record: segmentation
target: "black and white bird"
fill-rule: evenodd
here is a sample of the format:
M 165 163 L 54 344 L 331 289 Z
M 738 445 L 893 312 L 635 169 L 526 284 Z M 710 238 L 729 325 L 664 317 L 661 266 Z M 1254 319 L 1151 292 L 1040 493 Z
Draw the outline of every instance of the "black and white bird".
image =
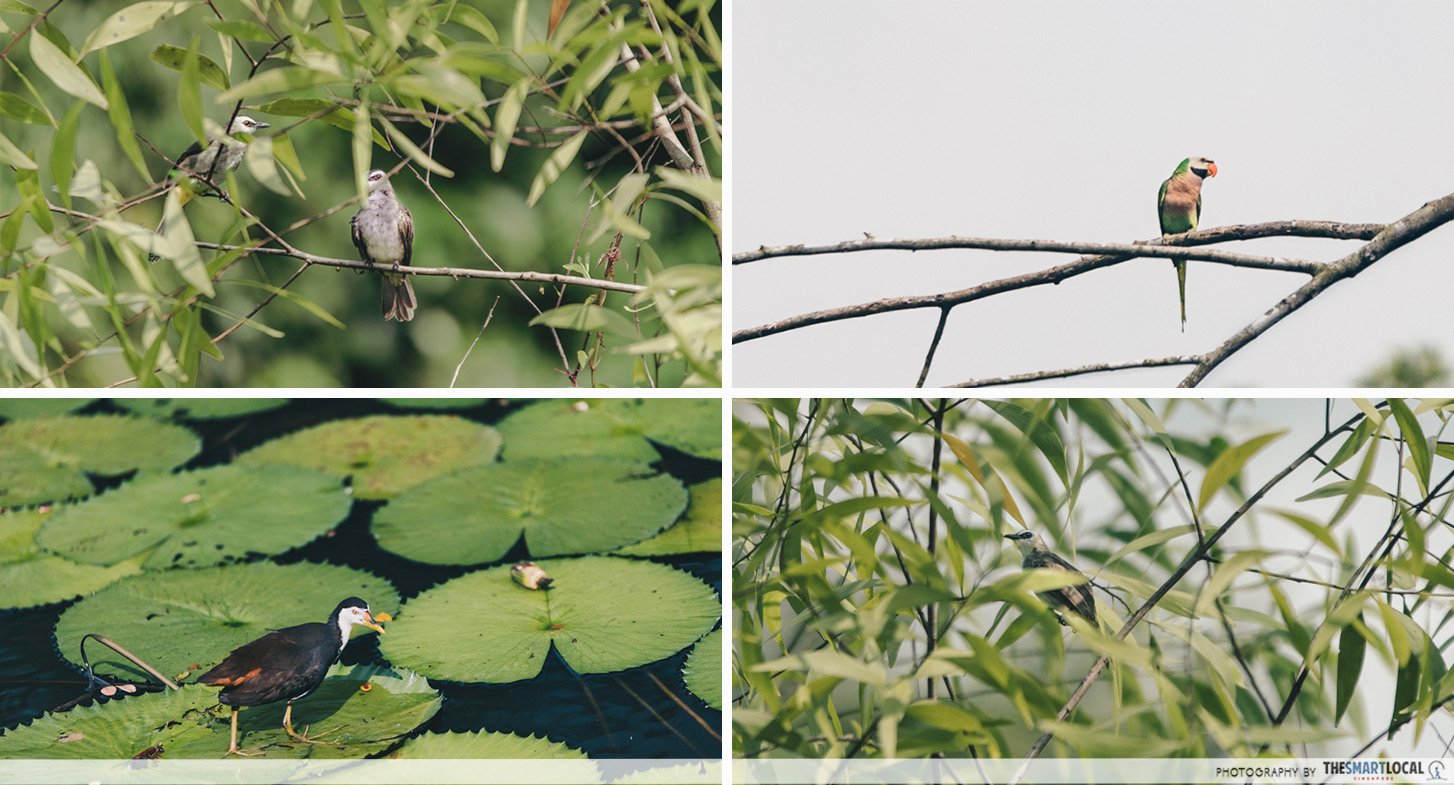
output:
M 385 320 L 409 321 L 413 318 L 416 307 L 415 295 L 407 275 L 397 272 L 400 266 L 410 266 L 414 228 L 411 213 L 396 197 L 386 173 L 382 169 L 368 172 L 367 181 L 369 193 L 365 204 L 352 219 L 352 238 L 364 261 L 372 265 L 391 266 L 394 272 L 384 271 L 382 309 Z
M 1048 569 L 1086 577 L 1071 564 L 1051 551 L 1042 537 L 1036 532 L 1026 530 L 1004 536 L 1012 540 L 1022 553 L 1022 569 Z M 1039 597 L 1054 609 L 1070 609 L 1094 625 L 1096 621 L 1095 602 L 1088 583 L 1065 587 L 1037 593 Z M 1065 623 L 1062 616 L 1061 623 Z
M 220 137 L 210 137 L 205 148 L 196 141 L 175 159 L 175 165 L 169 174 L 169 179 L 188 185 L 180 192 L 180 203 L 185 204 L 198 192 L 210 190 L 210 186 L 197 180 L 202 178 L 216 185 L 219 193 L 226 199 L 227 194 L 219 185 L 226 180 L 227 174 L 238 167 L 243 159 L 249 142 L 257 131 L 271 126 L 267 123 L 255 120 L 245 115 L 237 115 L 232 121 L 226 134 Z
M 326 622 L 307 623 L 273 631 L 232 651 L 225 660 L 199 677 L 197 682 L 225 688 L 219 694 L 220 702 L 231 707 L 231 734 L 228 754 L 256 754 L 238 750 L 238 707 L 262 705 L 287 700 L 282 726 L 289 736 L 306 743 L 319 743 L 314 739 L 295 732 L 291 724 L 291 704 L 312 693 L 321 685 L 329 668 L 337 660 L 348 641 L 353 626 L 360 625 L 383 633 L 384 629 L 376 623 L 365 600 L 352 596 L 339 604 Z

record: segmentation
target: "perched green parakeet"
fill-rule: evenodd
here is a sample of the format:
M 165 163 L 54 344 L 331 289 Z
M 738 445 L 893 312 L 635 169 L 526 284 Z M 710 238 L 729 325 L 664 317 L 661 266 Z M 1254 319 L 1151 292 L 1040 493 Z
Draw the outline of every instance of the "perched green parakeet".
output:
M 1204 178 L 1216 176 L 1217 166 L 1213 161 L 1199 156 L 1183 160 L 1168 179 L 1161 184 L 1158 196 L 1158 212 L 1162 236 L 1184 233 L 1193 230 L 1197 227 L 1201 210 L 1201 188 Z M 1186 320 L 1186 297 L 1185 292 L 1186 260 L 1173 260 L 1177 271 L 1181 313 L 1181 325 L 1184 332 Z

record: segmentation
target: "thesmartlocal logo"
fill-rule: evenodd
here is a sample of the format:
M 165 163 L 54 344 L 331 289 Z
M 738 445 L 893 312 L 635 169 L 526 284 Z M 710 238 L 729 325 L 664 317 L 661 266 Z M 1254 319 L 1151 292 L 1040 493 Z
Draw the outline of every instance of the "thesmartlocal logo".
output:
M 1393 782 L 1396 777 L 1403 782 L 1434 782 L 1445 781 L 1445 765 L 1442 760 L 1399 759 L 1366 760 L 1356 759 L 1326 760 L 1322 762 L 1325 775 L 1349 777 L 1351 782 Z

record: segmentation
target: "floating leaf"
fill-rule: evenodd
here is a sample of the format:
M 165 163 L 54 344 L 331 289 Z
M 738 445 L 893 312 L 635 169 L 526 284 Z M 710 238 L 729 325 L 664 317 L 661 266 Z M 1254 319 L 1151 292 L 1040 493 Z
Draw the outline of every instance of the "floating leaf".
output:
M 93 399 L 81 398 L 2 398 L 0 402 L 0 419 L 12 420 L 26 418 L 64 414 L 82 408 L 91 403 Z
M 0 426 L 0 505 L 14 506 L 88 496 L 93 490 L 85 472 L 110 477 L 136 470 L 165 470 L 184 463 L 201 449 L 197 436 L 185 428 L 127 416 L 98 415 L 78 417 L 46 417 L 16 421 Z
M 392 399 L 379 399 L 380 402 L 395 408 L 410 409 L 451 410 L 476 408 L 486 403 L 489 399 L 461 398 L 396 398 Z
M 718 629 L 698 641 L 687 658 L 683 671 L 683 679 L 688 690 L 712 708 L 722 710 L 722 631 Z
M 665 531 L 653 538 L 618 550 L 617 555 L 646 556 L 656 556 L 703 552 L 720 552 L 722 548 L 722 517 L 721 512 L 722 482 L 719 477 L 689 487 L 690 499 L 686 513 L 680 520 Z
M 509 445 L 505 455 L 506 461 L 566 454 L 619 457 L 644 462 L 657 461 L 658 453 L 643 439 L 648 439 L 694 455 L 718 459 L 721 454 L 721 404 L 719 399 L 652 399 L 648 400 L 608 399 L 584 400 L 558 399 L 539 402 L 512 414 L 498 425 Z
M 21 510 L 0 514 L 0 585 L 7 587 L 0 595 L 0 607 L 21 608 L 43 605 L 94 592 L 124 577 L 141 572 L 140 568 L 135 562 L 126 562 L 110 567 L 80 564 L 44 552 L 35 543 L 35 534 L 51 513 L 34 510 Z
M 512 582 L 507 565 L 471 573 L 420 594 L 407 603 L 381 642 L 381 650 L 390 661 L 432 678 L 451 681 L 508 683 L 531 678 L 539 674 L 552 646 L 576 673 L 604 673 L 635 667 L 667 657 L 687 647 L 712 628 L 721 616 L 721 604 L 714 591 L 691 575 L 661 564 L 610 557 L 588 557 L 539 562 L 555 581 L 549 590 L 529 591 Z M 461 625 L 461 609 L 467 609 L 467 625 Z
M 364 499 L 387 499 L 404 490 L 460 468 L 491 463 L 500 451 L 501 435 L 494 429 L 459 417 L 439 415 L 412 416 L 382 415 L 328 422 L 269 442 L 240 457 L 239 461 L 247 463 L 271 463 L 315 468 L 341 478 L 351 477 L 355 495 Z
M 138 414 L 159 419 L 179 419 L 202 420 L 232 418 L 274 410 L 288 404 L 287 399 L 242 398 L 238 399 L 212 398 L 165 399 L 155 398 L 126 398 L 114 400 L 115 404 Z
M 138 696 L 47 715 L 26 726 L 7 731 L 0 739 L 0 758 L 95 759 L 131 759 L 146 750 L 159 748 L 166 759 L 222 758 L 229 745 L 229 709 L 217 702 L 218 689 L 202 685 L 186 685 L 180 690 Z M 294 704 L 292 718 L 295 728 L 336 729 L 325 738 L 348 746 L 298 744 L 282 730 L 283 702 L 244 709 L 239 715 L 239 747 L 251 750 L 261 749 L 263 758 L 357 758 L 382 751 L 429 720 L 440 709 L 440 694 L 415 674 L 374 666 L 334 666 L 318 690 Z M 366 683 L 374 687 L 366 692 L 358 688 Z
M 230 651 L 273 630 L 307 622 L 324 622 L 340 600 L 354 595 L 367 601 L 374 612 L 397 610 L 397 596 L 389 582 L 370 574 L 334 565 L 303 563 L 283 566 L 262 562 L 206 569 L 144 573 L 117 582 L 64 611 L 56 627 L 56 640 L 62 655 L 79 663 L 79 640 L 89 632 L 108 637 L 167 674 L 180 673 L 197 664 L 199 673 L 221 661 Z M 98 673 L 138 679 L 146 677 L 129 661 L 113 653 L 87 648 Z
M 538 737 L 497 732 L 479 731 L 469 733 L 459 732 L 435 732 L 431 731 L 409 740 L 390 758 L 422 759 L 587 759 L 587 754 L 565 744 Z
M 381 547 L 416 561 L 439 564 L 478 564 L 501 559 L 523 534 L 529 553 L 535 557 L 608 551 L 653 536 L 681 516 L 689 496 L 679 481 L 642 465 L 610 458 L 560 458 L 475 466 L 422 484 L 401 494 L 374 516 L 373 533 Z
M 174 566 L 205 567 L 241 560 L 253 554 L 276 554 L 307 543 L 345 519 L 352 501 L 336 477 L 316 471 L 283 466 L 248 466 L 224 465 L 190 472 L 145 476 L 87 501 L 64 509 L 49 520 L 37 539 L 43 547 L 80 562 L 109 565 L 147 552 L 143 566 L 154 571 Z

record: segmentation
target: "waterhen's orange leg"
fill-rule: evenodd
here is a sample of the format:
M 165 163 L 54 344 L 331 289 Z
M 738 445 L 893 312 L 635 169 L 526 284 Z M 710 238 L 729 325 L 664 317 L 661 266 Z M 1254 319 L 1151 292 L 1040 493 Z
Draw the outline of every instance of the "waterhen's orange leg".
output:
M 327 742 L 318 740 L 324 736 L 337 731 L 340 728 L 334 728 L 311 737 L 306 734 L 307 729 L 305 726 L 305 732 L 301 734 L 296 732 L 291 725 L 291 710 L 292 704 L 291 701 L 286 704 L 284 719 L 284 728 L 288 735 L 301 742 L 312 744 L 328 744 L 340 747 L 345 745 L 335 742 Z
M 251 756 L 261 754 L 261 750 L 247 751 L 241 750 L 237 748 L 238 730 L 238 708 L 234 706 L 231 710 L 231 726 L 230 743 L 227 755 L 237 754 L 235 755 Z

